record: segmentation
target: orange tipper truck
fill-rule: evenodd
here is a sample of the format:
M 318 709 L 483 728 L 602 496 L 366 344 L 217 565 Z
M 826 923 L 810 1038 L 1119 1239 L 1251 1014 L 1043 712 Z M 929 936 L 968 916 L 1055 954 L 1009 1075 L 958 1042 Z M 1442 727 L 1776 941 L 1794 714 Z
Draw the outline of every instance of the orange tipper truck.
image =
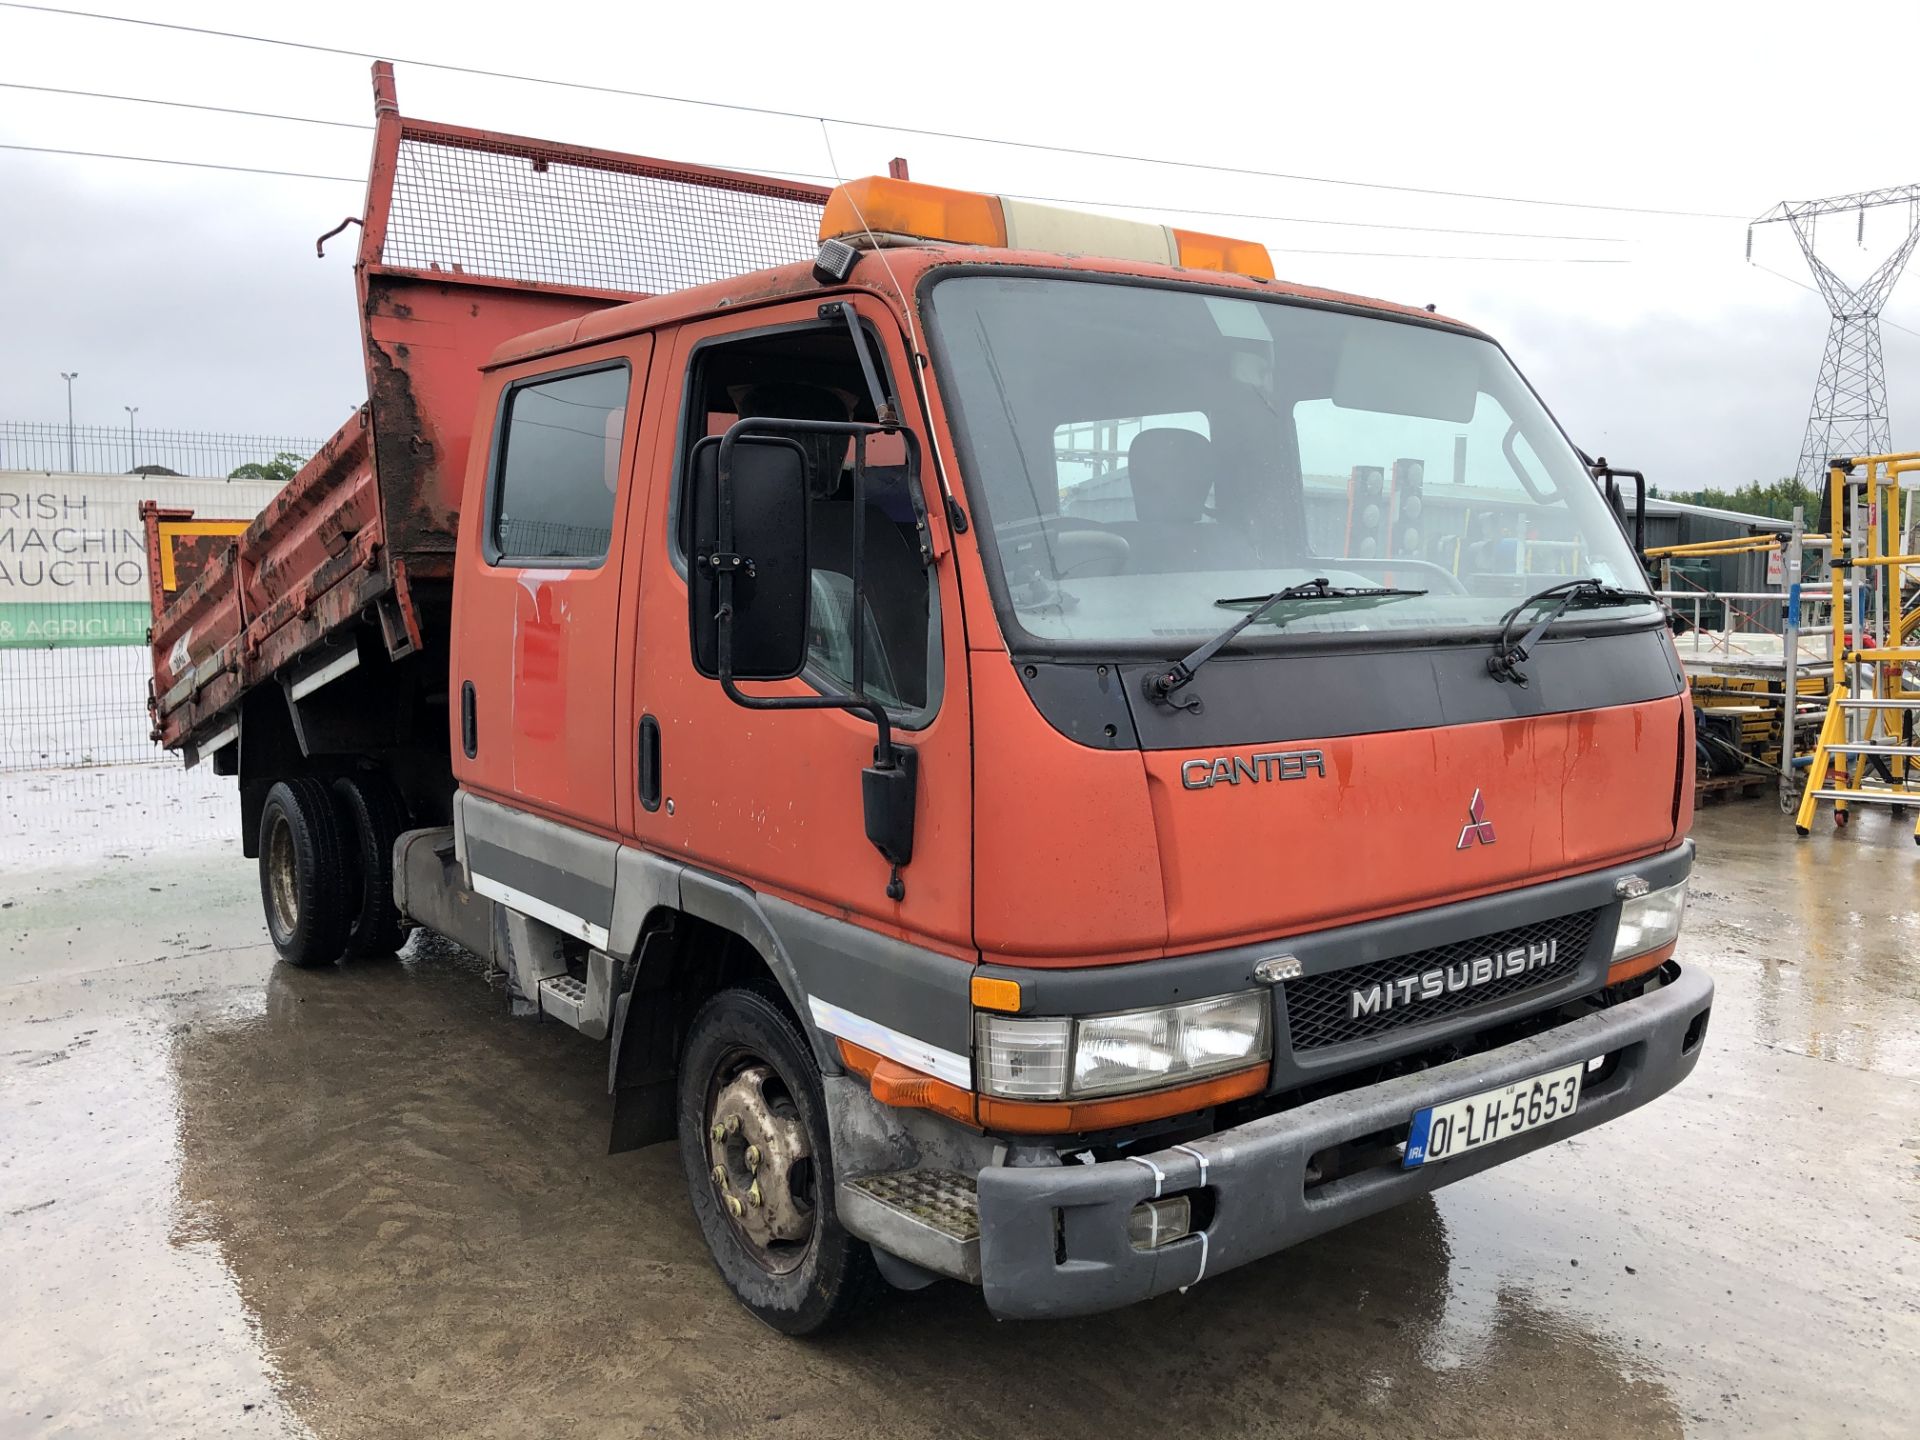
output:
M 150 507 L 155 736 L 238 781 L 242 830 L 278 955 L 300 967 L 391 950 L 421 925 L 488 957 L 515 1004 L 607 1044 L 613 1149 L 676 1142 L 698 1224 L 732 1293 L 778 1330 L 817 1332 L 881 1287 L 964 1280 L 1004 1317 L 1084 1315 L 1181 1288 L 1622 1115 L 1680 1082 L 1701 1054 L 1713 984 L 1674 955 L 1691 860 L 1692 719 L 1676 654 L 1610 495 L 1494 341 L 1437 314 L 1278 282 L 1261 245 L 879 177 L 826 189 L 402 118 L 387 65 L 375 66 L 377 132 L 356 268 L 370 399 L 242 535 L 208 546 L 193 515 Z

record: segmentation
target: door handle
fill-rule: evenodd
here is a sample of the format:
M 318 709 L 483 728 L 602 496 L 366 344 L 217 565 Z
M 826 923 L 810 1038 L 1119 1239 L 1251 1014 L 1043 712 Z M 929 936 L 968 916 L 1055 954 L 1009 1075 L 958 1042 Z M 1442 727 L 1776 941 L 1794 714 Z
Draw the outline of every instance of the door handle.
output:
M 463 682 L 461 693 L 461 732 L 463 752 L 468 760 L 477 756 L 477 723 L 475 689 L 473 682 L 470 680 Z
M 643 714 L 639 725 L 638 742 L 638 785 L 640 804 L 649 812 L 658 811 L 662 802 L 660 728 L 657 719 L 650 714 Z

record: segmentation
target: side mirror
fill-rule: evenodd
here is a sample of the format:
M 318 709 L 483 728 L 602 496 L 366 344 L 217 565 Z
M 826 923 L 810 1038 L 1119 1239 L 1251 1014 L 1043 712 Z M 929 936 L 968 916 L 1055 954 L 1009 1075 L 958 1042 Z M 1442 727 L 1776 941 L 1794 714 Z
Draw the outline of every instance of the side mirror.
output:
M 844 435 L 852 438 L 853 480 L 852 614 L 859 617 L 864 607 L 863 523 L 867 505 L 865 450 L 868 435 L 896 432 L 905 438 L 910 476 L 917 471 L 918 453 L 912 432 L 889 423 L 768 418 L 737 420 L 724 437 L 702 439 L 693 450 L 686 519 L 690 632 L 696 670 L 718 681 L 733 704 L 764 710 L 839 709 L 866 714 L 878 729 L 873 765 L 862 770 L 862 796 L 867 836 L 892 868 L 885 893 L 896 902 L 905 896 L 900 870 L 911 861 L 918 774 L 913 750 L 896 744 L 886 707 L 865 693 L 865 626 L 852 626 L 852 675 L 848 691 L 807 695 L 753 695 L 738 689 L 737 680 L 790 680 L 805 669 L 811 631 L 810 517 L 806 451 L 793 435 Z
M 799 676 L 807 660 L 811 602 L 810 543 L 805 451 L 796 440 L 782 436 L 739 436 L 727 447 L 728 476 L 721 478 L 722 438 L 708 437 L 695 446 L 687 498 L 690 509 L 689 620 L 694 666 L 707 679 L 773 681 Z

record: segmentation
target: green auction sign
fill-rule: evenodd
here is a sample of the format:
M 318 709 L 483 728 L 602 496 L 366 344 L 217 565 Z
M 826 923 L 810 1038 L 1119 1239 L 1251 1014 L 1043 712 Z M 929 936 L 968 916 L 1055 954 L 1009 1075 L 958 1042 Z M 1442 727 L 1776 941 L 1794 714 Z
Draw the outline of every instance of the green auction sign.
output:
M 150 623 L 149 606 L 144 602 L 112 601 L 86 601 L 67 603 L 0 603 L 0 649 L 144 645 Z

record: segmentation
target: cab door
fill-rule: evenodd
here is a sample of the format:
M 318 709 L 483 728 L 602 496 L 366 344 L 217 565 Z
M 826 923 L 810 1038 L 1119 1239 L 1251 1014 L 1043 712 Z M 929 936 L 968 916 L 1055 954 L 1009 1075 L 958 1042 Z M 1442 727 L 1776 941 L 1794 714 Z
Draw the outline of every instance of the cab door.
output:
M 614 646 L 629 543 L 620 520 L 652 350 L 651 336 L 516 367 L 502 382 L 482 499 L 463 516 L 451 670 L 455 776 L 465 789 L 572 824 L 611 833 L 616 825 Z
M 746 687 L 763 693 L 804 695 L 843 689 L 851 623 L 867 625 L 870 693 L 885 695 L 896 741 L 918 752 L 915 849 L 899 901 L 887 897 L 890 867 L 865 836 L 860 771 L 873 763 L 875 725 L 839 709 L 760 711 L 740 707 L 694 668 L 690 646 L 684 536 L 685 488 L 692 448 L 746 413 L 765 416 L 804 410 L 793 417 L 871 419 L 872 409 L 846 319 L 825 317 L 814 299 L 686 324 L 663 347 L 660 405 L 680 408 L 678 434 L 663 424 L 646 463 L 660 478 L 647 511 L 632 664 L 632 728 L 625 738 L 640 758 L 630 833 L 644 846 L 753 887 L 960 954 L 970 949 L 971 753 L 964 636 L 950 540 L 927 463 L 910 473 L 907 447 L 897 438 L 873 442 L 865 504 L 866 611 L 856 621 L 851 604 L 852 476 L 842 457 L 818 456 L 811 485 L 812 643 L 807 673 L 795 681 Z M 896 321 L 877 300 L 855 300 L 871 357 L 926 456 L 931 453 Z

